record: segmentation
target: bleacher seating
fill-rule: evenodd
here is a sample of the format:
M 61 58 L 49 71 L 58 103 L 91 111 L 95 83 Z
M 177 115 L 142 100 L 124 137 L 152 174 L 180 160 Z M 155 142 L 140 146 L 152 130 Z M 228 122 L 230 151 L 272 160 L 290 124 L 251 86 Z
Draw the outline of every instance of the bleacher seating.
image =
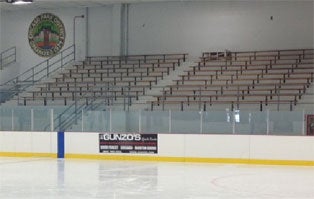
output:
M 97 101 L 110 106 L 116 105 L 135 104 L 141 96 L 152 95 L 153 98 L 147 99 L 141 108 L 152 110 L 170 109 L 181 110 L 188 110 L 231 109 L 249 109 L 262 110 L 273 108 L 286 107 L 282 110 L 293 110 L 307 92 L 314 79 L 314 49 L 297 49 L 295 50 L 282 50 L 239 52 L 204 52 L 197 62 L 191 66 L 169 84 L 163 87 L 162 92 L 155 94 L 146 94 L 156 87 L 157 83 L 162 80 L 187 60 L 187 54 L 140 55 L 122 57 L 116 56 L 87 57 L 85 61 L 77 63 L 64 69 L 55 76 L 36 85 L 33 89 L 23 93 L 18 96 L 20 104 L 25 105 L 68 105 L 74 102 L 87 105 L 93 101 Z
M 126 103 L 118 99 L 136 100 L 141 95 L 145 95 L 146 90 L 151 89 L 154 84 L 168 74 L 186 60 L 187 54 L 163 54 L 161 55 L 139 55 L 123 57 L 112 56 L 94 57 L 87 57 L 85 61 L 79 63 L 65 69 L 59 74 L 43 83 L 37 85 L 31 91 L 25 92 L 19 96 L 20 101 L 25 105 L 67 105 L 72 102 L 87 103 L 90 99 L 94 100 L 105 101 L 108 105 Z
M 248 104 L 250 108 L 255 107 L 262 111 L 265 106 L 275 105 L 276 108 L 280 105 L 288 105 L 290 111 L 297 104 L 313 81 L 314 66 L 313 55 L 313 49 L 303 49 L 299 50 L 281 50 L 265 51 L 243 52 L 204 52 L 198 63 L 193 66 L 182 75 L 179 80 L 174 80 L 175 84 L 171 85 L 160 94 L 155 96 L 156 100 L 147 102 L 151 106 L 150 110 L 163 109 L 173 107 L 182 110 L 196 107 L 203 110 L 214 105 L 223 105 L 222 107 L 233 109 L 237 108 L 241 108 Z

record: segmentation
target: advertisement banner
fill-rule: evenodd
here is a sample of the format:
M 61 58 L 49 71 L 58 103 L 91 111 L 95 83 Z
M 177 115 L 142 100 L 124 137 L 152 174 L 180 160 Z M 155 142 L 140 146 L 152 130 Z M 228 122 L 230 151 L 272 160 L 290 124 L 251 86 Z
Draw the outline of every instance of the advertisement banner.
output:
M 306 129 L 307 135 L 312 136 L 314 136 L 314 115 L 306 115 Z
M 158 135 L 156 134 L 150 134 L 128 133 L 102 133 L 100 134 L 99 135 L 99 152 L 102 153 L 144 153 L 157 154 L 158 152 Z

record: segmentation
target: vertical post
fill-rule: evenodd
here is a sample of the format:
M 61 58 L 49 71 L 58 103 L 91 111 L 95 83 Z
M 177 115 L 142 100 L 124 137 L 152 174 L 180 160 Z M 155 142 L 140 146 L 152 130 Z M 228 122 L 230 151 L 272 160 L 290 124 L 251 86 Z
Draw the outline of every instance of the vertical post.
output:
M 162 102 L 162 111 L 164 111 L 164 109 L 165 103 L 164 103 L 166 99 L 166 95 L 164 87 L 162 93 L 163 93 Z
M 76 59 L 76 46 L 77 45 L 73 44 L 73 49 L 74 47 L 73 52 L 73 60 L 75 63 Z
M 53 132 L 54 130 L 54 118 L 53 120 L 54 116 L 54 111 L 55 110 L 51 109 L 50 114 L 50 119 L 51 123 L 50 121 L 51 126 L 50 127 L 50 131 Z
M 305 126 L 306 118 L 305 111 L 303 108 L 302 113 L 302 118 L 303 116 L 302 121 L 302 135 L 305 135 Z
M 279 111 L 280 107 L 280 92 L 278 88 L 277 90 L 277 94 L 276 92 L 277 96 L 277 111 Z
M 31 109 L 31 131 L 34 131 L 34 111 L 35 110 Z
M 200 114 L 200 134 L 204 133 L 203 132 L 203 112 L 201 109 Z
M 90 39 L 89 34 L 90 27 L 89 22 L 89 15 L 90 17 L 89 13 L 89 9 L 88 6 L 85 10 L 86 22 L 86 26 L 85 31 L 86 31 L 85 33 L 86 37 L 85 42 L 86 40 L 86 46 L 85 44 L 86 48 L 86 56 L 89 56 L 90 55 L 89 50 L 89 37 Z
M 142 123 L 141 110 L 139 110 L 139 133 L 142 133 Z
M 130 101 L 132 100 L 130 94 L 130 88 L 129 86 L 128 93 L 128 103 L 127 110 L 128 112 L 132 102 Z
M 2 53 L 0 53 L 0 70 L 4 69 L 2 67 Z
M 65 152 L 65 141 L 64 132 L 58 132 L 57 137 L 57 141 L 58 139 L 57 144 L 58 142 L 57 153 L 57 157 L 60 158 L 64 158 Z
M 269 115 L 270 117 L 270 113 L 269 109 L 267 109 L 266 116 L 266 126 L 267 124 L 266 128 L 267 126 L 266 132 L 267 130 L 266 134 L 269 135 L 270 131 L 270 120 Z
M 169 133 L 173 132 L 172 131 L 172 113 L 170 109 L 169 111 Z
M 236 130 L 235 129 L 236 125 L 234 124 L 236 124 L 235 117 L 235 111 L 233 111 L 232 114 L 232 134 L 235 134 Z
M 125 112 L 126 108 L 126 95 L 124 95 L 123 98 L 123 109 Z
M 253 127 L 252 122 L 252 113 L 249 113 L 249 122 L 250 130 L 250 134 L 253 134 L 254 130 L 252 127 Z
M 14 109 L 12 109 L 11 112 L 11 130 L 14 131 Z
M 75 109 L 75 117 L 77 114 L 77 80 L 78 79 L 74 78 L 74 95 Z
M 109 114 L 110 112 L 109 117 L 109 131 L 112 132 L 112 109 L 110 108 Z
M 76 45 L 75 47 L 76 41 L 76 33 L 75 35 L 76 31 L 75 32 L 76 28 L 75 26 L 76 24 L 76 19 L 79 18 L 84 18 L 84 15 L 79 15 L 81 16 L 75 16 L 73 19 L 73 39 L 74 53 L 74 62 L 76 59 Z
M 201 110 L 201 105 L 202 95 L 202 91 L 200 86 L 199 93 L 199 110 Z
M 239 110 L 239 103 L 240 93 L 240 89 L 238 85 L 237 88 L 237 110 Z
M 84 111 L 82 108 L 81 113 L 82 122 L 81 120 L 82 123 L 81 126 L 81 132 L 84 132 Z
M 48 78 L 49 76 L 49 58 L 46 62 L 47 68 L 47 74 L 46 74 Z

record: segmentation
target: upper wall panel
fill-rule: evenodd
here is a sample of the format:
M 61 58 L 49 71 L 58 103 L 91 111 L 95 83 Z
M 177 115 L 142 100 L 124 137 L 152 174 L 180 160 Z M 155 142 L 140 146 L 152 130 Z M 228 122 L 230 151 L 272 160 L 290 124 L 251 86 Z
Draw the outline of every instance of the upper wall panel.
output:
M 180 2 L 131 4 L 129 12 L 129 53 L 133 54 L 171 52 L 187 52 L 197 57 L 203 51 L 213 50 L 212 51 L 229 49 L 230 50 L 250 50 L 273 49 L 300 48 L 313 48 L 313 1 L 283 1 L 277 2 L 271 1 L 255 2 L 241 1 L 228 1 L 215 2 L 210 1 L 206 2 Z

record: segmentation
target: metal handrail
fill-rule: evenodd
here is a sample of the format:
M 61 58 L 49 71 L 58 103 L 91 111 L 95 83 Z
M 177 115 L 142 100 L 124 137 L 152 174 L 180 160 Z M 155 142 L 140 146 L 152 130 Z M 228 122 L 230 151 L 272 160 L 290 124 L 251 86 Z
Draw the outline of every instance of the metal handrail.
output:
M 15 62 L 16 62 L 16 47 L 12 47 L 0 53 L 0 70 L 1 70 L 5 67 Z
M 75 94 L 75 98 L 74 101 L 71 105 L 67 106 L 67 108 L 54 119 L 54 123 L 58 123 L 58 124 L 55 128 L 54 126 L 54 130 L 63 131 L 71 127 L 81 116 L 81 114 L 78 114 L 83 110 L 91 110 L 96 107 L 101 105 L 103 103 L 94 104 L 94 102 L 99 98 L 92 98 L 89 103 L 85 104 L 78 105 L 78 101 L 82 99 L 88 99 L 86 97 L 88 93 L 84 93 L 86 94 L 77 98 Z M 68 116 L 66 119 L 62 120 L 62 116 L 63 118 L 66 114 Z M 48 125 L 44 128 L 47 131 L 50 125 Z M 108 88 L 111 88 L 112 86 L 109 82 L 108 84 Z M 93 87 L 91 91 L 94 89 Z
M 54 56 L 48 59 L 43 61 L 38 64 L 27 70 L 21 74 L 11 79 L 0 85 L 0 91 L 6 91 L 7 93 L 5 99 L 0 99 L 0 103 L 5 101 L 11 98 L 15 95 L 23 91 L 29 87 L 34 85 L 35 83 L 40 81 L 43 79 L 48 77 L 55 72 L 61 69 L 66 65 L 75 60 L 75 49 L 74 45 L 71 45 Z

